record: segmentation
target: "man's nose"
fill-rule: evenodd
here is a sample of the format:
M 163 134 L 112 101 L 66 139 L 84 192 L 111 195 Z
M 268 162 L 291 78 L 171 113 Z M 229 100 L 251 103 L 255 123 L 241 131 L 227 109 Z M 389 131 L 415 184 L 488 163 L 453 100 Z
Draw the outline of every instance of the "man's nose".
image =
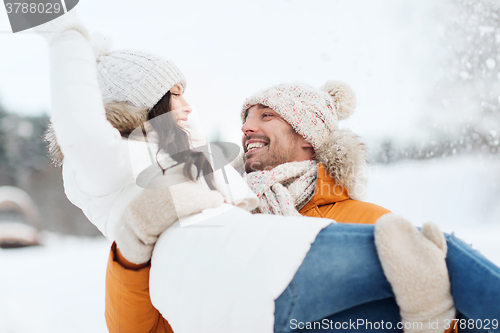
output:
M 243 134 L 247 135 L 249 134 L 258 132 L 258 127 L 255 121 L 254 120 L 253 122 L 251 118 L 248 118 L 243 125 L 241 129 L 241 132 L 242 130 Z

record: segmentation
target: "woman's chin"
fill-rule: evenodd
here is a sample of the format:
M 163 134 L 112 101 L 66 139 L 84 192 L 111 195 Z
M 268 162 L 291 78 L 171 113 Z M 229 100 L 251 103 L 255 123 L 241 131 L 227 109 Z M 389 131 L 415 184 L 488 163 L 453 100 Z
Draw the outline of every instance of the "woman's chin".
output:
M 188 128 L 188 124 L 187 121 L 179 120 L 177 121 L 177 125 L 181 127 L 182 128 Z

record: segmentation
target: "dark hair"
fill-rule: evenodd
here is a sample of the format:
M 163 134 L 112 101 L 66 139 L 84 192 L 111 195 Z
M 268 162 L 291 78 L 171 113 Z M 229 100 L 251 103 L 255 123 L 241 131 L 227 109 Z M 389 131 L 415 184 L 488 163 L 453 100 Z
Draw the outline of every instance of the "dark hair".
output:
M 213 176 L 213 170 L 210 164 L 206 158 L 203 152 L 198 152 L 191 150 L 189 143 L 189 134 L 178 125 L 171 112 L 171 94 L 169 90 L 148 113 L 147 118 L 151 126 L 156 132 L 159 138 L 159 148 L 156 154 L 156 158 L 157 162 L 165 175 L 165 170 L 158 161 L 158 153 L 162 150 L 169 154 L 177 163 L 177 165 L 184 163 L 184 175 L 191 180 L 197 180 L 202 174 L 208 185 L 212 190 L 216 189 L 214 185 Z M 197 168 L 197 173 L 195 177 L 191 171 L 193 165 Z

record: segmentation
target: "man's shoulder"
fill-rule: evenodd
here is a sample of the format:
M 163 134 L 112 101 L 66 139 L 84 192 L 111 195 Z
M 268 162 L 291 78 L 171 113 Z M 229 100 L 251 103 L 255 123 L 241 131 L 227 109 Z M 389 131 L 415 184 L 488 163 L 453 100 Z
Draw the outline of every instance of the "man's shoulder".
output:
M 354 223 L 375 224 L 376 220 L 385 214 L 390 213 L 390 211 L 378 205 L 358 200 L 349 199 L 338 202 L 317 207 L 321 213 L 322 217 L 334 219 L 338 222 L 347 223 Z

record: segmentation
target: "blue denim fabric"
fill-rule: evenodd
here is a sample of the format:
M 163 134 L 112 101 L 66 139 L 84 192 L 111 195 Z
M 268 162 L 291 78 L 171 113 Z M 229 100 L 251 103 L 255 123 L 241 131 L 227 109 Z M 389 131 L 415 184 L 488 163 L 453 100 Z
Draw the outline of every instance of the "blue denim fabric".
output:
M 388 298 L 383 300 L 375 301 L 352 308 L 330 316 L 323 319 L 312 324 L 317 328 L 307 329 L 298 328 L 293 330 L 292 333 L 323 333 L 336 331 L 358 333 L 363 332 L 378 333 L 387 331 L 399 333 L 404 331 L 398 328 L 398 324 L 401 320 L 399 313 L 399 308 L 396 303 L 394 298 Z M 459 328 L 459 333 L 485 333 L 489 331 L 475 328 Z M 456 315 L 460 323 L 467 323 L 469 319 L 461 314 Z M 356 326 L 358 318 L 362 320 L 359 326 Z M 381 323 L 383 328 L 376 327 L 376 323 Z M 326 318 L 327 324 L 323 324 Z
M 397 333 L 404 332 L 396 326 L 401 321 L 399 313 L 399 309 L 393 297 L 381 300 L 375 301 L 355 307 L 327 317 L 317 322 L 316 328 L 310 329 L 305 329 L 297 328 L 292 331 L 294 333 L 311 333 L 340 332 L 357 332 L 355 333 L 366 332 L 378 333 L 388 331 Z M 381 324 L 384 326 L 376 326 Z
M 302 264 L 296 273 L 292 281 L 283 293 L 275 302 L 275 332 L 317 332 L 297 328 L 296 323 L 300 322 L 305 323 L 325 319 L 341 322 L 359 319 L 372 322 L 391 322 L 394 332 L 400 319 L 391 286 L 383 274 L 374 243 L 374 225 L 346 224 L 335 224 L 327 227 L 320 232 Z M 500 321 L 500 269 L 463 242 L 452 235 L 446 235 L 448 246 L 447 263 L 456 307 L 459 312 L 458 318 L 470 318 L 476 320 L 496 319 Z M 370 332 L 369 328 L 357 331 Z M 483 330 L 471 330 L 468 332 L 480 332 Z M 500 332 L 500 329 L 492 330 L 490 332 Z M 328 332 L 319 328 L 318 332 Z
M 476 320 L 496 319 L 500 321 L 500 268 L 495 265 L 488 260 L 477 251 L 473 249 L 467 244 L 453 235 L 446 235 L 448 247 L 448 254 L 446 260 L 450 278 L 452 292 L 457 310 L 466 317 Z M 500 332 L 500 329 L 489 331 L 496 332 Z

